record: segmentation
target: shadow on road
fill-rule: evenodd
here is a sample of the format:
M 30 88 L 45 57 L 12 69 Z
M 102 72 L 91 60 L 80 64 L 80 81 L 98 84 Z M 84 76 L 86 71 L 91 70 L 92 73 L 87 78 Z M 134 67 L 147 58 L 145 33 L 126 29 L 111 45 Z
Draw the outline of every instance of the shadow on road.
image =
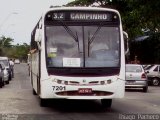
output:
M 137 88 L 126 88 L 125 91 L 128 92 L 143 92 L 143 89 L 139 88 L 135 89 Z
M 85 113 L 98 113 L 96 112 L 101 113 L 106 112 L 108 113 L 113 112 L 112 108 L 103 108 L 100 102 L 101 101 L 95 100 L 65 100 L 59 99 L 57 100 L 47 100 L 46 103 L 46 107 L 50 108 L 51 109 L 55 109 L 59 111 L 60 112 L 64 112 L 68 113 L 72 112 L 75 113 L 73 112 L 78 113 L 76 112 Z

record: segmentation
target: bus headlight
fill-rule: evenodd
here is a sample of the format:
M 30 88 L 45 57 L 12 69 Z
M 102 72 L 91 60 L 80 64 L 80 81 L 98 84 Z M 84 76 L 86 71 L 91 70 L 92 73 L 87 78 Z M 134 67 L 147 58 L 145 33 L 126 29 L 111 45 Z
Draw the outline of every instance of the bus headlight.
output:
M 56 78 L 51 81 L 54 82 L 55 82 L 59 84 L 63 84 L 68 85 L 68 81 L 66 81 L 58 79 L 56 79 Z
M 54 82 L 61 84 L 62 82 L 62 80 L 58 79 L 56 79 L 56 78 L 51 81 Z
M 100 82 L 101 85 L 110 84 L 112 83 L 112 80 L 110 78 L 109 80 L 101 81 Z
M 108 81 L 107 79 L 107 84 L 111 84 L 112 82 L 112 80 L 110 78 Z
M 57 82 L 58 84 L 62 84 L 62 80 L 57 80 Z
M 104 85 L 105 83 L 105 81 L 100 81 L 100 85 Z
M 64 84 L 67 85 L 68 85 L 68 81 L 64 81 Z

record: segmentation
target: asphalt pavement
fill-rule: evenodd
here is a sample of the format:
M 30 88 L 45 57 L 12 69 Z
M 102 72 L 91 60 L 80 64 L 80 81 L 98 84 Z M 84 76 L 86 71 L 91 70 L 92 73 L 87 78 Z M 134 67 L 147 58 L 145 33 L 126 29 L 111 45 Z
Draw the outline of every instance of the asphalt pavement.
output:
M 125 97 L 122 99 L 114 99 L 112 105 L 111 109 L 103 109 L 99 100 L 92 101 L 88 100 L 49 100 L 47 106 L 48 107 L 40 107 L 39 101 L 39 97 L 32 94 L 32 89 L 29 78 L 28 71 L 28 67 L 26 63 L 22 63 L 20 64 L 15 64 L 14 68 L 15 74 L 14 78 L 10 82 L 10 84 L 6 85 L 0 89 L 0 119 L 7 120 L 13 119 L 16 120 L 41 120 L 45 119 L 50 120 L 108 120 L 120 120 L 143 119 L 156 117 L 160 120 L 160 86 L 157 87 L 153 86 L 149 86 L 149 91 L 146 93 L 144 93 L 140 90 L 134 90 L 130 89 L 126 91 Z M 149 116 L 143 116 L 147 114 Z M 155 115 L 153 116 L 151 117 L 151 115 Z

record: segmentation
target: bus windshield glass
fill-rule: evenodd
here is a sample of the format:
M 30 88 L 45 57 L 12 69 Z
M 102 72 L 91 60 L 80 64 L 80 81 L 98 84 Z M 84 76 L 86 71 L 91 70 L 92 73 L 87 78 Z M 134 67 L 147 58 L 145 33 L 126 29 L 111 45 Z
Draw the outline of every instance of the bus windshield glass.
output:
M 90 26 L 82 25 L 65 25 L 46 26 L 46 36 L 47 40 L 46 44 L 47 52 L 47 65 L 50 67 L 84 67 L 88 68 L 93 67 L 117 67 L 119 66 L 120 58 L 119 54 L 120 52 L 119 46 L 120 41 L 119 34 L 119 28 L 118 26 L 96 25 L 88 25 Z
M 120 69 L 120 57 L 121 59 L 120 53 L 121 49 L 120 40 L 120 21 L 119 17 L 116 13 L 109 11 L 79 11 L 69 10 L 67 11 L 51 11 L 46 14 L 44 24 L 45 22 L 45 40 L 46 58 L 47 70 L 53 73 L 64 73 L 63 75 L 67 73 L 71 74 L 77 72 L 77 74 L 82 73 L 87 74 L 88 71 L 90 75 L 98 74 L 106 74 L 104 75 L 113 74 L 118 74 Z

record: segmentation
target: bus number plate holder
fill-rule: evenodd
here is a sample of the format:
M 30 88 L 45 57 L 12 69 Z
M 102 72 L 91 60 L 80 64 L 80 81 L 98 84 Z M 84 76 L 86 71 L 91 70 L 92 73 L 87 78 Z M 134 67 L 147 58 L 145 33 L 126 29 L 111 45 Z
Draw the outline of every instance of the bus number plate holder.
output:
M 92 88 L 79 88 L 78 91 L 79 94 L 91 94 L 92 92 Z

